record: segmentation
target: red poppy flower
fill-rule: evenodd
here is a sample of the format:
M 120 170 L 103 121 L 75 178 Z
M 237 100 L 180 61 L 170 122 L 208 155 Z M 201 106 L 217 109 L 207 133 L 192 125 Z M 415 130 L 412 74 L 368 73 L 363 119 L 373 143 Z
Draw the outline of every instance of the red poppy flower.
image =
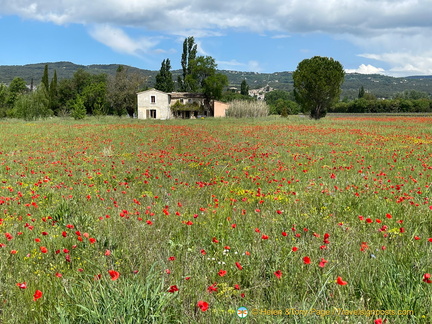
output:
M 173 293 L 180 290 L 178 288 L 176 285 L 172 285 L 172 287 L 171 285 L 168 291 L 169 293 Z
M 46 247 L 42 246 L 40 248 L 41 253 L 47 253 L 48 251 Z
M 319 267 L 324 268 L 326 264 L 328 261 L 323 258 L 321 258 L 321 260 L 319 264 Z
M 310 264 L 311 261 L 309 257 L 307 256 L 303 258 L 303 263 L 306 264 Z
M 120 273 L 114 270 L 109 270 L 108 273 L 110 274 L 112 282 L 113 281 L 114 281 L 118 279 L 120 275 Z
M 35 301 L 40 298 L 41 298 L 43 294 L 42 291 L 38 290 L 36 290 L 33 296 L 33 301 Z
M 197 302 L 197 307 L 201 309 L 201 311 L 205 312 L 206 311 L 208 310 L 209 306 L 210 305 L 206 302 L 201 300 Z
M 213 237 L 212 240 L 213 243 L 219 243 L 219 242 L 216 237 Z
M 374 320 L 374 324 L 382 324 L 383 322 L 381 318 Z
M 347 285 L 347 282 L 346 281 L 342 281 L 344 280 L 339 276 L 337 278 L 337 284 L 342 285 Z
M 282 271 L 280 270 L 278 270 L 274 272 L 274 275 L 279 279 L 281 279 L 282 275 Z
M 431 274 L 427 273 L 426 272 L 423 276 L 423 281 L 427 283 L 432 283 L 432 280 L 429 278 L 431 278 Z
M 285 232 L 280 233 L 282 234 L 282 236 L 286 237 L 287 235 L 287 233 Z
M 27 286 L 26 282 L 22 282 L 24 283 L 16 283 L 17 286 L 21 289 L 26 289 L 27 287 Z
M 235 284 L 234 287 L 235 290 L 240 290 L 240 286 L 237 284 Z
M 270 236 L 266 235 L 263 234 L 261 238 L 264 240 L 266 240 L 270 238 L 268 237 Z
M 218 284 L 214 283 L 212 285 L 207 288 L 207 290 L 209 293 L 213 292 L 217 292 L 218 288 L 217 289 L 217 285 Z
M 170 261 L 173 261 L 177 259 L 173 256 L 171 256 L 167 259 Z
M 225 270 L 219 270 L 218 275 L 222 277 L 226 275 L 227 273 L 227 271 Z
M 206 251 L 203 249 L 199 252 L 203 255 L 206 255 Z
M 236 262 L 235 264 L 238 269 L 240 270 L 244 269 L 243 268 L 239 262 Z
M 294 252 L 295 252 L 299 249 L 297 247 L 293 247 L 292 250 Z

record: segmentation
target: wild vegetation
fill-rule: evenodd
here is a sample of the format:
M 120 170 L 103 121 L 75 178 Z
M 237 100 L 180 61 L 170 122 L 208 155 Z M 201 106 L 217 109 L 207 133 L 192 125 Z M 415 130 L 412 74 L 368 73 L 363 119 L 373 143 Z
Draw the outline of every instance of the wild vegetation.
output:
M 286 118 L 223 119 L 147 121 L 109 117 L 78 120 L 63 118 L 32 122 L 9 119 L 0 121 L 0 165 L 2 169 L 0 193 L 0 323 L 229 323 L 238 321 L 237 309 L 244 306 L 250 311 L 245 321 L 252 323 L 430 323 L 432 295 L 432 226 L 431 219 L 432 121 L 430 117 L 367 117 L 327 117 L 318 121 L 292 116 Z

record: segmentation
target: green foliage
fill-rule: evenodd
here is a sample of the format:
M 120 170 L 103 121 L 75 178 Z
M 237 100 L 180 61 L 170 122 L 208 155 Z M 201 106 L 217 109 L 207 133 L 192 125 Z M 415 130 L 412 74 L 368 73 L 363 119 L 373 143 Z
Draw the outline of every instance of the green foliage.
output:
M 364 87 L 362 85 L 361 88 L 359 90 L 358 97 L 359 99 L 364 97 L 365 93 Z
M 228 91 L 227 91 L 223 93 L 221 99 L 220 97 L 220 101 L 225 102 L 230 102 L 236 100 L 255 101 L 256 101 L 256 98 L 253 97 L 248 95 L 246 96 L 239 93 Z
M 192 73 L 192 63 L 195 59 L 197 54 L 197 44 L 195 44 L 194 36 L 193 38 L 192 36 L 185 39 L 183 43 L 183 50 L 181 59 L 182 73 L 182 78 L 180 75 L 178 78 L 178 82 L 180 91 L 188 92 L 189 91 L 193 91 L 194 84 L 189 84 L 194 80 L 189 77 Z
M 41 84 L 42 83 L 45 87 L 45 88 L 49 94 L 49 89 L 50 83 L 49 85 L 48 68 L 48 64 L 45 64 L 44 71 L 42 78 Z
M 54 70 L 54 75 L 51 81 L 49 88 L 49 108 L 56 114 L 59 108 L 58 88 L 57 72 L 55 71 Z
M 156 77 L 155 89 L 168 93 L 174 91 L 174 83 L 171 71 L 170 72 L 171 66 L 170 61 L 171 60 L 167 59 L 162 62 L 160 70 Z
M 129 69 L 120 65 L 115 76 L 108 79 L 107 97 L 107 101 L 115 115 L 120 116 L 127 114 L 131 117 L 136 113 L 137 99 L 136 93 L 143 87 L 146 79 L 140 74 L 129 71 Z
M 6 99 L 6 104 L 11 108 L 13 107 L 15 102 L 19 96 L 20 95 L 26 93 L 28 90 L 25 82 L 22 78 L 18 77 L 15 77 L 12 81 L 9 87 L 8 95 Z
M 0 118 L 2 118 L 6 117 L 6 113 L 8 109 L 7 100 L 9 92 L 9 90 L 7 86 L 3 84 L 0 84 Z
M 75 99 L 72 105 L 72 110 L 71 115 L 74 119 L 78 120 L 83 119 L 86 117 L 86 110 L 83 99 L 79 94 Z
M 316 56 L 310 59 L 306 59 L 299 63 L 296 70 L 293 74 L 295 93 L 296 99 L 304 111 L 309 111 L 312 119 L 319 119 L 325 116 L 326 112 L 332 105 L 338 101 L 341 91 L 341 86 L 344 80 L 344 69 L 340 63 L 331 58 Z
M 14 104 L 13 109 L 9 111 L 9 116 L 22 119 L 29 120 L 45 119 L 53 114 L 52 110 L 49 109 L 49 102 L 47 90 L 45 88 L 44 84 L 41 83 L 37 90 L 31 93 L 27 94 L 21 94 L 17 99 Z
M 241 88 L 240 93 L 241 95 L 248 96 L 249 94 L 249 86 L 246 81 L 247 80 L 243 80 L 241 84 Z
M 209 99 L 214 99 L 218 100 L 222 97 L 223 91 L 223 90 L 228 84 L 228 80 L 226 76 L 222 74 L 218 73 L 219 74 L 214 74 L 204 79 L 203 84 L 203 94 Z
M 414 100 L 400 98 L 396 99 L 376 99 L 372 97 L 369 100 L 366 92 L 365 97 L 347 102 L 340 102 L 334 105 L 330 110 L 331 112 L 346 113 L 423 113 L 432 112 L 432 100 L 426 98 Z

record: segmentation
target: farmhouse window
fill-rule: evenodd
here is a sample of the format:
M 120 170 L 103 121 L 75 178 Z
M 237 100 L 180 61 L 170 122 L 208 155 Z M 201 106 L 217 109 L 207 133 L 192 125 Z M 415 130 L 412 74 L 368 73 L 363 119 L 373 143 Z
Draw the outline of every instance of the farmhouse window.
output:
M 151 96 L 151 103 L 156 103 L 156 97 L 155 96 Z

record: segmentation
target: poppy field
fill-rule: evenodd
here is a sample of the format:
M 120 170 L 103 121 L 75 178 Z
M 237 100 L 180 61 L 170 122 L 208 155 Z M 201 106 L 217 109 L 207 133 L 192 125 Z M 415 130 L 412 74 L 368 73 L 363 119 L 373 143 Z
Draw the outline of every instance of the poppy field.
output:
M 292 116 L 285 118 L 146 121 L 111 117 L 79 121 L 56 119 L 33 122 L 6 120 L 0 123 L 0 323 L 238 323 L 432 323 L 432 117 L 328 117 L 318 121 Z M 239 307 L 247 308 L 247 316 L 240 317 Z

